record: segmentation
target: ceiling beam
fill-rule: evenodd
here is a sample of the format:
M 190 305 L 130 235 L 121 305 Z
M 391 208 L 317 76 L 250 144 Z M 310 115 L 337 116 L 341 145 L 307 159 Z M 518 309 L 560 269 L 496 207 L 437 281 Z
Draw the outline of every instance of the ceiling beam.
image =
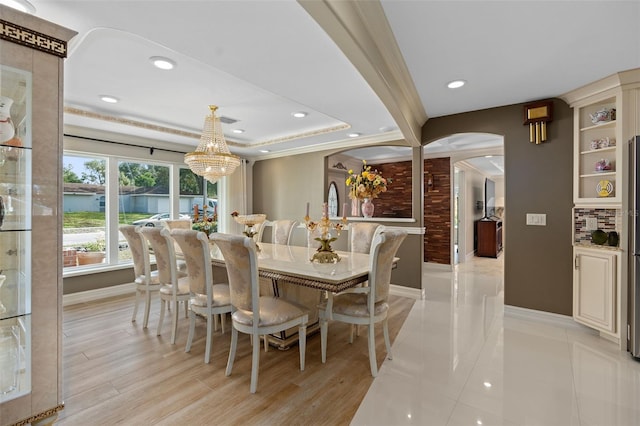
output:
M 382 6 L 378 0 L 359 1 L 329 0 L 298 0 L 298 2 L 334 41 L 356 68 L 381 100 L 392 116 L 406 140 L 412 146 L 421 146 L 421 129 L 428 118 L 387 19 Z

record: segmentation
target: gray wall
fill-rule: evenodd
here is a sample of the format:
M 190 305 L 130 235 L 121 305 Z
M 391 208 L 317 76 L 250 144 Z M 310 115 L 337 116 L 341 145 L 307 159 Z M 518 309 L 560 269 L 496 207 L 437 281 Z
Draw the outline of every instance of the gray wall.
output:
M 548 126 L 548 141 L 537 146 L 529 142 L 528 126 L 523 125 L 523 104 L 502 107 L 430 119 L 422 128 L 422 139 L 424 144 L 454 133 L 480 132 L 504 135 L 505 171 L 505 211 L 509 218 L 509 231 L 506 235 L 505 248 L 505 304 L 566 315 L 572 315 L 572 249 L 571 242 L 572 228 L 571 215 L 572 205 L 573 123 L 571 110 L 563 100 L 554 99 L 554 120 Z M 547 227 L 527 226 L 525 221 L 526 213 L 546 213 Z

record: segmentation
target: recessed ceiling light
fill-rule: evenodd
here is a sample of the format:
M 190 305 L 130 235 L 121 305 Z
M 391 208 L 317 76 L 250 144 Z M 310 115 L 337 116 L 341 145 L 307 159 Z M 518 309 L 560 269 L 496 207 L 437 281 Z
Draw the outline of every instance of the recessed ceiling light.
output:
M 107 103 L 118 103 L 119 101 L 119 99 L 115 97 L 107 95 L 101 95 L 100 98 L 103 101 Z
M 232 132 L 237 134 L 241 134 L 245 132 L 245 130 L 241 129 L 236 129 L 232 130 Z
M 169 70 L 173 69 L 176 65 L 175 61 L 172 60 L 168 58 L 159 56 L 154 56 L 149 58 L 149 59 L 153 64 L 156 67 L 163 70 Z
M 449 82 L 447 85 L 448 88 L 452 89 L 459 88 L 465 85 L 466 81 L 462 80 L 456 80 Z
M 308 114 L 308 113 L 301 111 L 297 112 L 292 113 L 292 116 L 296 118 L 303 118 L 307 116 Z
M 262 149 L 260 150 L 259 151 L 259 152 L 264 153 L 268 153 L 271 151 L 263 149 Z
M 489 382 L 484 382 L 483 385 L 487 388 L 491 388 L 492 386 L 493 385 Z
M 485 158 L 491 158 L 494 156 L 490 155 L 486 155 Z
M 349 133 L 347 136 L 351 138 L 355 138 L 356 137 L 361 136 L 361 133 L 353 132 L 355 133 Z
M 0 4 L 2 4 L 10 7 L 25 13 L 35 14 L 36 10 L 34 6 L 30 2 L 26 0 L 0 0 Z

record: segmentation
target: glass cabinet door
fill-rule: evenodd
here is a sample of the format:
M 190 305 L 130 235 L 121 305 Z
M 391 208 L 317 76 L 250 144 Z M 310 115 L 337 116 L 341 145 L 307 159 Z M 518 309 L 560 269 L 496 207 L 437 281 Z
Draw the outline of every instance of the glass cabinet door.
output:
M 31 130 L 31 73 L 0 65 L 0 402 L 15 398 L 30 392 L 31 388 L 31 332 L 31 219 L 32 215 Z

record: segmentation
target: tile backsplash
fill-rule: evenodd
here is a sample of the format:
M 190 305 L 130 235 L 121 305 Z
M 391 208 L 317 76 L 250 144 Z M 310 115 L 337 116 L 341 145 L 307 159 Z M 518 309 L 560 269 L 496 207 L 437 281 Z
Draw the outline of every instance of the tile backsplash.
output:
M 586 218 L 597 218 L 597 228 L 606 232 L 615 231 L 620 232 L 621 222 L 620 210 L 616 209 L 575 208 L 574 213 L 574 222 L 575 226 L 574 241 L 576 243 L 591 243 L 591 230 L 587 231 L 586 222 Z

